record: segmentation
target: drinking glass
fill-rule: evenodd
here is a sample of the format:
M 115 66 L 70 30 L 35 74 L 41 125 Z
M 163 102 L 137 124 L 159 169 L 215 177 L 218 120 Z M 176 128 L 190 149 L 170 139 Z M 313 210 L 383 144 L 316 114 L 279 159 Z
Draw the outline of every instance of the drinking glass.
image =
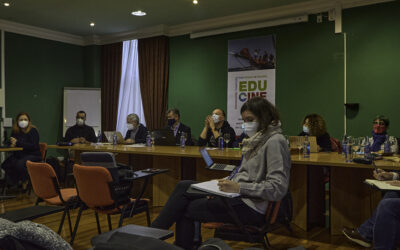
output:
M 155 140 L 155 133 L 153 130 L 150 134 L 151 138 L 151 145 L 154 146 Z

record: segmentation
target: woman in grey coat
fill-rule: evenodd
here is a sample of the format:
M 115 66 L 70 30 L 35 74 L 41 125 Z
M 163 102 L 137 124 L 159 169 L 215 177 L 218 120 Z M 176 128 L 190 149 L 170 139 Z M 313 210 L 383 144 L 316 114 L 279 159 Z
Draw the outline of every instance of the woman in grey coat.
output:
M 269 201 L 279 201 L 286 195 L 289 183 L 290 165 L 290 155 L 287 143 L 281 132 L 279 115 L 275 107 L 265 99 L 259 97 L 255 97 L 246 102 L 241 109 L 241 113 L 244 123 L 244 131 L 249 138 L 243 140 L 242 157 L 241 165 L 234 170 L 229 177 L 219 180 L 218 184 L 221 191 L 239 193 L 240 197 L 229 199 L 230 204 L 236 212 L 239 218 L 243 223 L 253 225 L 263 225 L 265 221 L 265 214 Z M 181 181 L 175 188 L 161 212 L 152 224 L 152 227 L 168 229 L 176 222 L 176 231 L 175 244 L 186 249 L 191 249 L 194 244 L 195 222 L 233 222 L 221 199 L 189 194 L 186 191 L 194 181 Z

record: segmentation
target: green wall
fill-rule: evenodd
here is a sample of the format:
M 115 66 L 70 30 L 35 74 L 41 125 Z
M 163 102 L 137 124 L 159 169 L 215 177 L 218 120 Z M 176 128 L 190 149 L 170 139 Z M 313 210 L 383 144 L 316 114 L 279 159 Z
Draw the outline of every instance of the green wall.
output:
M 16 114 L 22 111 L 28 112 L 31 115 L 32 121 L 38 128 L 40 136 L 40 140 L 52 144 L 56 143 L 62 136 L 63 96 L 63 87 L 100 87 L 100 69 L 95 68 L 99 66 L 99 55 L 100 51 L 98 46 L 92 46 L 86 47 L 73 45 L 11 33 L 5 33 L 5 62 L 6 84 L 6 116 L 15 118 Z
M 344 34 L 334 34 L 334 23 L 326 20 L 322 23 L 316 23 L 315 16 L 310 16 L 309 22 L 194 39 L 184 36 L 170 38 L 170 68 L 168 106 L 181 109 L 182 122 L 192 127 L 193 134 L 197 137 L 202 129 L 205 117 L 215 106 L 226 109 L 227 61 L 227 40 L 275 34 L 276 38 L 277 69 L 276 74 L 276 105 L 280 111 L 285 134 L 298 134 L 301 129 L 300 122 L 307 113 L 320 113 L 327 120 L 328 131 L 332 136 L 340 138 L 344 132 Z M 400 2 L 383 4 L 345 10 L 343 14 L 343 29 L 347 34 L 347 96 L 347 102 L 360 102 L 360 112 L 348 112 L 348 134 L 363 135 L 370 132 L 372 118 L 378 113 L 383 113 L 391 118 L 392 124 L 390 132 L 400 136 L 400 119 L 395 108 L 395 96 L 400 90 L 396 82 L 400 73 L 396 64 L 400 51 L 400 34 L 397 30 L 400 25 Z

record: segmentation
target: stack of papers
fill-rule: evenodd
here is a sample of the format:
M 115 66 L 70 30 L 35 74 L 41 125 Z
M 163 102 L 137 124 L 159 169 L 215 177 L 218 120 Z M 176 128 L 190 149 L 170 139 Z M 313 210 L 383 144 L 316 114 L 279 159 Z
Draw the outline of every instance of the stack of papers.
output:
M 212 181 L 208 181 L 195 184 L 192 184 L 191 187 L 199 190 L 211 193 L 216 195 L 233 198 L 236 197 L 240 196 L 240 194 L 238 193 L 231 193 L 220 191 L 218 185 L 218 180 L 210 180 Z
M 366 179 L 365 182 L 366 183 L 370 185 L 371 185 L 375 186 L 381 190 L 399 190 L 400 192 L 400 187 L 389 184 L 384 181 L 375 180 L 371 179 Z

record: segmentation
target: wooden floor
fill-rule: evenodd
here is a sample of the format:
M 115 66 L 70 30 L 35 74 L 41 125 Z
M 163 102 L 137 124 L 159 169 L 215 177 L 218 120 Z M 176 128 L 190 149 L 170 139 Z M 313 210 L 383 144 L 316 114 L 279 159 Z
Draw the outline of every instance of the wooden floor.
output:
M 309 232 L 305 232 L 300 229 L 293 226 L 293 234 L 289 233 L 284 227 L 268 235 L 273 249 L 286 249 L 302 245 L 307 249 L 364 249 L 350 242 L 343 236 L 339 236 L 331 237 L 327 229 L 315 229 Z M 76 239 L 74 243 L 73 248 L 78 250 L 83 249 L 91 248 L 90 239 L 97 234 L 96 223 L 94 213 L 90 210 L 85 210 L 82 216 Z M 33 205 L 36 198 L 33 194 L 29 196 L 26 194 L 18 194 L 16 199 L 0 202 L 0 212 L 9 211 Z M 58 229 L 61 213 L 51 215 L 37 219 L 33 222 L 43 224 L 56 231 Z M 257 247 L 262 248 L 262 245 L 241 242 L 227 241 L 227 243 L 235 249 L 241 249 L 249 247 Z M 129 224 L 146 225 L 146 220 L 144 215 L 136 215 L 135 217 L 124 220 L 124 225 Z M 60 236 L 69 242 L 70 236 L 67 221 Z M 212 237 L 214 231 L 202 228 L 202 234 L 203 240 Z M 107 223 L 106 216 L 100 216 L 103 233 L 107 231 Z M 151 208 L 151 216 L 152 220 L 157 216 L 161 208 Z M 119 219 L 117 215 L 112 217 L 113 228 L 115 228 Z M 77 209 L 72 212 L 72 221 L 74 224 L 77 213 Z M 175 238 L 171 238 L 166 241 L 172 243 Z

